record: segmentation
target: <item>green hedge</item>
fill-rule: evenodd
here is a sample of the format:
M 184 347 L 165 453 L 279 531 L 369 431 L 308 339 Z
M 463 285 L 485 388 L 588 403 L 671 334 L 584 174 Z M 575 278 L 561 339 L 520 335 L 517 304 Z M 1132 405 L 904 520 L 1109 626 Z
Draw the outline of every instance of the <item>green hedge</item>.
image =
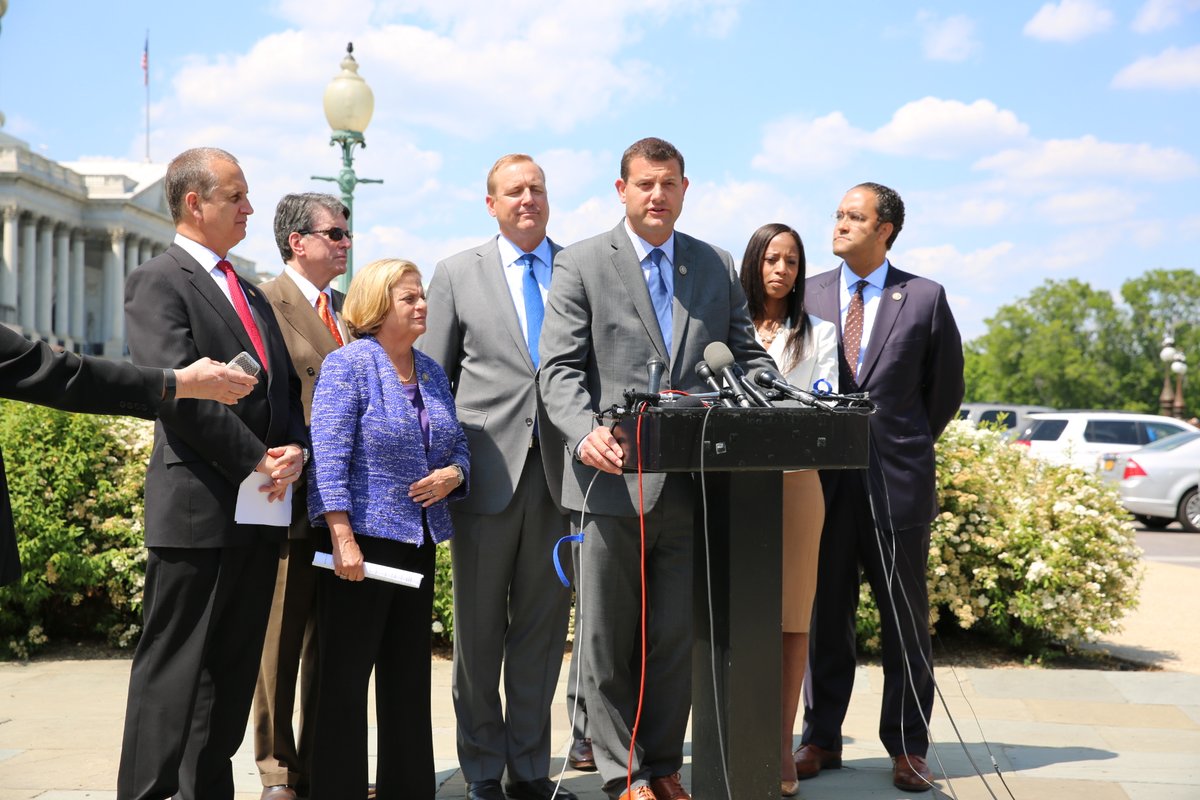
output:
M 1029 458 L 1023 447 L 1007 444 L 999 433 L 954 421 L 937 446 L 938 488 L 943 510 L 933 526 L 930 553 L 931 626 L 940 622 L 980 631 L 1027 652 L 1040 653 L 1050 643 L 1088 640 L 1117 629 L 1121 617 L 1136 605 L 1141 572 L 1134 531 L 1114 492 L 1080 470 L 1049 466 Z M 0 656 L 25 658 L 51 637 L 101 637 L 118 646 L 133 645 L 139 632 L 145 551 L 142 546 L 142 487 L 153 427 L 144 421 L 67 414 L 16 403 L 0 402 L 0 446 L 4 451 L 22 561 L 27 572 L 18 585 L 0 589 Z M 447 645 L 454 635 L 449 546 L 438 545 L 432 631 L 436 642 Z M 865 585 L 857 622 L 861 645 L 868 651 L 878 647 L 879 619 Z

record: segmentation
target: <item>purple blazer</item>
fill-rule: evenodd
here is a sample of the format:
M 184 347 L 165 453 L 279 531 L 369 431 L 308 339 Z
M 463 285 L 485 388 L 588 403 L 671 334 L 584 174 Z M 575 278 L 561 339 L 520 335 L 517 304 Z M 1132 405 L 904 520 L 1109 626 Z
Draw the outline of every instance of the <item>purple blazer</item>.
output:
M 325 525 L 324 514 L 330 511 L 347 511 L 355 535 L 378 537 L 420 545 L 424 542 L 421 505 L 408 497 L 409 485 L 435 469 L 457 464 L 469 479 L 470 460 L 467 439 L 456 417 L 454 400 L 445 372 L 431 357 L 413 349 L 419 389 L 430 420 L 430 444 L 427 455 L 417 412 L 406 396 L 391 360 L 374 337 L 368 335 L 333 351 L 325 358 L 315 388 L 312 407 L 311 438 L 313 448 L 308 485 L 309 516 L 315 525 Z M 466 496 L 467 482 L 427 510 L 427 523 L 434 542 L 441 542 L 454 535 L 448 508 L 449 500 Z

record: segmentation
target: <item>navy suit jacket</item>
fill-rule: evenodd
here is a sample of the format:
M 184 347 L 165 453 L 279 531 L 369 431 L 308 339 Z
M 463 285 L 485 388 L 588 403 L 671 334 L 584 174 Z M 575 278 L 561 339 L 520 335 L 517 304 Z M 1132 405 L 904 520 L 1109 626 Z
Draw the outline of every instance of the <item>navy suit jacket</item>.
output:
M 809 312 L 838 326 L 839 380 L 843 392 L 865 391 L 878 406 L 870 421 L 871 458 L 867 478 L 879 526 L 897 531 L 930 523 L 937 513 L 934 443 L 957 411 L 964 393 L 962 341 L 942 285 L 889 266 L 870 338 L 857 383 L 851 376 L 841 342 L 841 265 L 836 269 L 807 279 L 804 300 Z M 827 486 L 838 479 L 837 471 L 826 471 L 822 476 Z

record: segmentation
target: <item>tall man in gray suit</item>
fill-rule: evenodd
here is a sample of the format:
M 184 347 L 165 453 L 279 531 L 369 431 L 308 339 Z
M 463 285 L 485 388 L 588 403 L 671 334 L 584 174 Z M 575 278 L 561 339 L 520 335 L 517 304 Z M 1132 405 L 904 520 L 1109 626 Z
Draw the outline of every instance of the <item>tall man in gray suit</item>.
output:
M 725 342 L 745 369 L 772 364 L 756 341 L 742 290 L 729 253 L 674 230 L 687 187 L 682 154 L 665 140 L 649 138 L 633 143 L 624 153 L 616 186 L 626 217 L 612 230 L 564 249 L 557 258 L 541 345 L 543 357 L 540 391 L 550 419 L 574 459 L 564 473 L 563 503 L 571 512 L 572 530 L 582 529 L 577 607 L 582 629 L 577 635 L 593 754 L 607 794 L 643 800 L 679 800 L 690 797 L 678 780 L 691 697 L 693 482 L 688 474 L 646 474 L 642 481 L 645 517 L 645 653 L 641 652 L 642 601 L 638 478 L 621 470 L 627 457 L 608 428 L 597 424 L 596 414 L 623 401 L 623 390 L 646 387 L 648 359 L 666 361 L 665 387 L 690 392 L 708 390 L 693 369 L 713 340 Z M 631 763 L 630 749 L 644 656 L 645 681 L 641 719 Z
M 540 334 L 554 257 L 561 248 L 546 237 L 549 209 L 544 172 L 528 155 L 514 154 L 501 157 L 488 173 L 486 207 L 499 224 L 499 235 L 437 264 L 428 291 L 427 331 L 417 346 L 443 365 L 455 394 L 458 417 L 469 439 L 474 479 L 469 497 L 451 508 L 456 533 L 451 542 L 454 577 L 455 640 L 453 685 L 459 759 L 471 800 L 505 800 L 500 781 L 507 767 L 506 793 L 514 800 L 549 800 L 556 786 L 548 779 L 550 748 L 550 707 L 561 666 L 568 620 L 569 592 L 556 578 L 550 557 L 556 541 L 567 532 L 568 522 L 559 505 L 563 451 L 552 435 L 543 447 L 539 433 L 550 429 L 541 412 L 536 393 Z M 503 666 L 507 709 L 502 707 L 498 684 Z M 574 795 L 560 787 L 556 797 L 574 800 Z
M 886 256 L 904 223 L 904 205 L 896 191 L 872 182 L 851 188 L 834 214 L 833 252 L 844 260 L 837 269 L 807 279 L 806 300 L 811 313 L 839 324 L 840 386 L 869 393 L 878 406 L 870 425 L 870 462 L 867 470 L 828 470 L 821 474 L 827 506 L 819 556 L 818 583 L 810 641 L 811 702 L 806 710 L 802 744 L 796 754 L 797 775 L 801 780 L 841 766 L 842 725 L 851 695 L 855 670 L 855 618 L 861 573 L 867 577 L 881 614 L 884 681 L 879 734 L 893 761 L 892 783 L 903 791 L 928 791 L 932 777 L 925 760 L 934 692 L 928 618 L 927 564 L 931 521 L 937 514 L 934 443 L 959 407 L 964 391 L 962 340 L 941 285 L 895 268 Z
M 293 516 L 287 540 L 280 544 L 274 595 L 259 670 L 252 715 L 255 755 L 263 787 L 261 800 L 291 800 L 307 794 L 308 762 L 311 751 L 316 694 L 317 640 L 315 625 L 316 569 L 312 564 L 315 543 L 307 511 L 307 495 L 302 480 L 293 495 Z M 347 332 L 339 319 L 344 295 L 330 288 L 331 281 L 346 272 L 348 252 L 351 246 L 347 209 L 339 199 L 325 193 L 286 194 L 277 205 L 274 221 L 275 240 L 285 265 L 281 274 L 259 287 L 270 303 L 301 386 L 305 426 L 310 425 L 313 391 L 324 357 L 347 340 Z M 299 736 L 293 731 L 292 720 L 299 678 L 300 711 Z

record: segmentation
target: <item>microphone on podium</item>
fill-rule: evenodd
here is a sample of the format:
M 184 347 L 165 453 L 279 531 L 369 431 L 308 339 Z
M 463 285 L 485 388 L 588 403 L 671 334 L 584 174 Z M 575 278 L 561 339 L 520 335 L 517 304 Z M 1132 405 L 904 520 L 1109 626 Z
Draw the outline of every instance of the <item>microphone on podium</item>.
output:
M 706 346 L 704 353 L 704 358 L 710 368 L 721 375 L 728 387 L 733 393 L 736 404 L 741 407 L 751 407 L 751 403 L 747 396 L 743 385 L 733 370 L 734 359 L 726 343 L 715 341 Z

